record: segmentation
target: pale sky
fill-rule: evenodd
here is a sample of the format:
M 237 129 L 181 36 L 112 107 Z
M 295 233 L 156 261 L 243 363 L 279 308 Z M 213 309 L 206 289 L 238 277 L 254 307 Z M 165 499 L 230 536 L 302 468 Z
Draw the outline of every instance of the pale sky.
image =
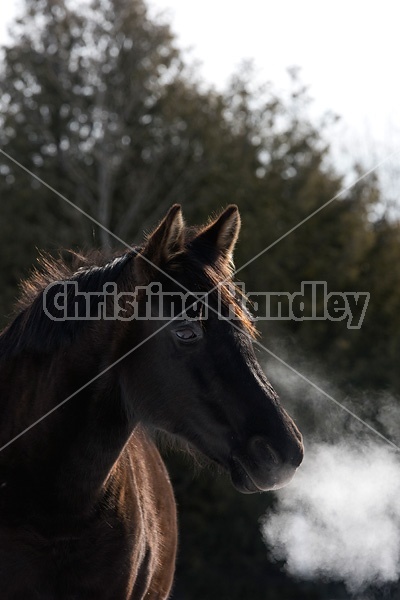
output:
M 188 56 L 201 62 L 200 73 L 204 79 L 221 88 L 241 61 L 252 57 L 263 79 L 271 80 L 281 87 L 287 85 L 286 68 L 294 65 L 302 67 L 302 80 L 310 86 L 310 92 L 315 100 L 316 111 L 332 110 L 342 116 L 346 132 L 342 134 L 346 144 L 350 138 L 355 150 L 370 152 L 369 148 L 385 147 L 390 151 L 400 146 L 400 80 L 399 76 L 400 38 L 400 4 L 394 0 L 371 1 L 367 0 L 278 0 L 273 1 L 263 0 L 149 0 L 154 11 L 166 11 L 181 48 L 190 49 Z M 5 24 L 12 18 L 18 0 L 3 0 L 0 5 L 0 41 L 5 39 Z
M 376 140 L 392 150 L 400 144 L 400 4 L 394 0 L 373 1 L 369 0 L 274 0 L 203 0 L 199 2 L 184 0 L 151 0 L 151 5 L 158 9 L 168 10 L 181 47 L 192 47 L 191 56 L 203 61 L 202 73 L 205 79 L 221 86 L 243 58 L 253 58 L 264 79 L 274 81 L 281 87 L 285 85 L 287 66 L 300 66 L 304 83 L 308 84 L 318 110 L 322 112 L 329 109 L 343 117 L 349 139 L 368 148 Z

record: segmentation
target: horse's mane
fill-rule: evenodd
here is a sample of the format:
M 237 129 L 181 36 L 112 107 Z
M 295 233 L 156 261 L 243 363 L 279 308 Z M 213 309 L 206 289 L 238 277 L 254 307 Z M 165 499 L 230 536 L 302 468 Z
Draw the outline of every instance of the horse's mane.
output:
M 133 250 L 122 255 L 120 253 L 108 258 L 100 250 L 92 250 L 86 253 L 69 250 L 66 257 L 59 254 L 56 258 L 49 254 L 41 253 L 38 259 L 38 266 L 32 270 L 31 275 L 20 284 L 20 294 L 16 306 L 16 312 L 18 313 L 29 308 L 34 301 L 45 289 L 49 284 L 58 281 L 76 280 L 81 291 L 90 292 L 97 291 L 102 281 L 115 281 L 128 261 L 139 249 L 135 247 Z
M 65 322 L 53 322 L 44 314 L 42 294 L 47 287 L 54 282 L 71 281 L 76 281 L 80 292 L 95 292 L 100 291 L 105 283 L 117 280 L 125 266 L 137 251 L 136 247 L 131 251 L 107 259 L 100 251 L 92 251 L 86 254 L 69 251 L 67 259 L 60 254 L 56 257 L 46 254 L 41 254 L 38 259 L 38 265 L 27 279 L 20 284 L 20 294 L 13 313 L 13 320 L 0 334 L 0 358 L 6 358 L 17 354 L 24 348 L 50 350 L 61 341 L 67 339 L 72 339 L 78 330 L 82 329 L 83 321 L 69 320 Z
M 81 292 L 99 292 L 105 283 L 117 281 L 130 259 L 141 251 L 141 247 L 137 246 L 130 251 L 107 258 L 103 253 L 95 250 L 85 254 L 71 251 L 67 252 L 67 258 L 61 255 L 54 257 L 42 253 L 38 259 L 38 265 L 27 279 L 21 283 L 19 298 L 14 309 L 14 320 L 0 335 L 0 355 L 13 354 L 23 348 L 28 343 L 50 349 L 62 339 L 73 337 L 78 329 L 82 329 L 82 321 L 71 320 L 61 323 L 54 323 L 44 316 L 42 304 L 42 295 L 47 286 L 55 282 L 76 281 Z M 236 317 L 245 331 L 253 337 L 257 334 L 249 314 L 241 301 L 241 290 L 232 284 L 232 267 L 224 260 L 210 264 L 205 256 L 190 251 L 190 243 L 199 230 L 188 226 L 186 240 L 187 250 L 165 269 L 174 279 L 180 270 L 189 275 L 189 289 L 194 292 L 200 290 L 205 292 L 217 287 L 223 305 L 232 307 Z

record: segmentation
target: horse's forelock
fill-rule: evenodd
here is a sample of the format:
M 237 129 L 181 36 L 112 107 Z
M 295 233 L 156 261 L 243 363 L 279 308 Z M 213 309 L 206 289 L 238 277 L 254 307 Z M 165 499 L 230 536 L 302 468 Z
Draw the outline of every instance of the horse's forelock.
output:
M 242 290 L 232 280 L 233 268 L 232 264 L 223 259 L 212 262 L 208 262 L 207 258 L 190 251 L 190 245 L 185 254 L 178 257 L 170 266 L 168 274 L 180 281 L 184 287 L 192 292 L 200 292 L 209 293 L 214 298 L 218 297 L 222 306 L 226 309 L 233 311 L 236 318 L 247 333 L 254 339 L 257 337 L 258 333 L 249 313 L 245 307 L 245 298 Z

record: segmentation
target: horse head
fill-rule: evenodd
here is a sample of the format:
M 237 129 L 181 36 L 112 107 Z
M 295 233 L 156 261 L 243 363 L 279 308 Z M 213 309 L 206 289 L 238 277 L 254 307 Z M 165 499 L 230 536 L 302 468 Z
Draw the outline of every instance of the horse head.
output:
M 236 206 L 229 206 L 217 219 L 197 230 L 185 226 L 179 206 L 173 206 L 162 222 L 149 237 L 134 259 L 134 277 L 142 292 L 137 294 L 140 317 L 127 335 L 128 342 L 142 344 L 120 367 L 121 387 L 125 404 L 137 421 L 181 438 L 229 472 L 234 486 L 243 493 L 277 489 L 290 481 L 303 457 L 302 437 L 294 422 L 283 408 L 256 357 L 253 346 L 255 330 L 249 314 L 236 294 L 232 279 L 232 254 L 240 230 L 240 216 Z M 183 298 L 180 309 L 176 308 L 179 295 Z

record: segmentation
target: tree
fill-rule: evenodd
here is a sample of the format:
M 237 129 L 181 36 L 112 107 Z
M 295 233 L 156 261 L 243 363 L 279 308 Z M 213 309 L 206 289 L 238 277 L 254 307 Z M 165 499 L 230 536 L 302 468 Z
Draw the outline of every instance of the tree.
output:
M 344 391 L 368 387 L 400 389 L 398 370 L 400 295 L 398 283 L 399 223 L 380 209 L 384 196 L 379 179 L 369 176 L 286 237 L 291 229 L 338 194 L 345 178 L 330 164 L 329 131 L 334 118 L 327 116 L 320 123 L 309 117 L 310 98 L 295 69 L 291 73 L 292 82 L 288 94 L 277 93 L 272 84 L 257 86 L 251 65 L 244 64 L 223 94 L 206 88 L 183 63 L 168 24 L 150 20 L 144 0 L 96 0 L 79 4 L 60 0 L 26 0 L 23 14 L 15 26 L 13 40 L 3 51 L 0 73 L 0 144 L 15 159 L 126 242 L 138 241 L 174 201 L 182 203 L 189 220 L 200 222 L 229 202 L 238 203 L 244 223 L 235 260 L 239 268 L 267 246 L 276 244 L 237 274 L 251 291 L 299 291 L 302 280 L 326 280 L 331 291 L 371 291 L 371 302 L 362 330 L 349 332 L 342 323 L 310 322 L 267 323 L 262 329 L 267 347 L 285 346 L 291 361 L 306 356 L 321 373 L 334 369 L 336 385 Z M 229 481 L 205 473 L 193 480 L 190 467 L 181 464 L 179 453 L 168 458 L 179 504 L 182 528 L 176 597 L 265 599 L 271 580 L 277 591 L 270 590 L 268 598 L 306 599 L 347 595 L 316 582 L 294 583 L 266 560 L 257 519 L 274 497 L 241 497 L 231 490 Z M 1 315 L 9 312 L 19 279 L 27 273 L 39 249 L 84 246 L 125 249 L 118 241 L 0 154 L 0 250 Z M 294 396 L 291 401 L 307 432 L 320 425 L 316 415 Z M 355 167 L 355 178 L 362 173 L 362 166 Z
M 212 172 L 216 154 L 222 154 L 221 147 L 230 147 L 231 136 L 222 119 L 223 103 L 219 95 L 209 91 L 202 92 L 186 73 L 168 25 L 149 20 L 143 0 L 93 0 L 90 4 L 74 7 L 61 0 L 26 0 L 24 13 L 14 28 L 14 39 L 4 50 L 4 58 L 0 74 L 1 96 L 1 144 L 11 156 L 127 243 L 141 239 L 143 229 L 149 229 L 173 202 L 186 203 L 208 173 Z M 119 245 L 106 230 L 99 228 L 3 156 L 0 160 L 2 206 L 2 239 L 8 255 L 3 257 L 3 269 L 10 274 L 9 286 L 13 289 L 36 253 L 35 247 L 51 249 L 65 246 L 99 245 L 105 249 Z M 9 220 L 12 214 L 21 234 L 16 238 Z

